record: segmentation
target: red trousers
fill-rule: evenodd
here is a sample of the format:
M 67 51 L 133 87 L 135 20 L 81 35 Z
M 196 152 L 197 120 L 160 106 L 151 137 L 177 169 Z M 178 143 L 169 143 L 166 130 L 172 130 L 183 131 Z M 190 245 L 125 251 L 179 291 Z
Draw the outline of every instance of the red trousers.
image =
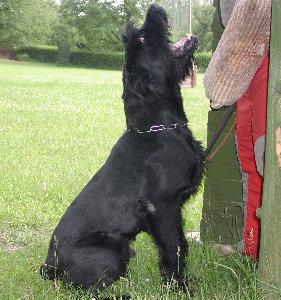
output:
M 242 97 L 237 103 L 237 113 L 236 130 L 238 154 L 240 161 L 242 175 L 244 208 L 244 228 L 243 253 L 255 259 L 258 258 L 260 238 L 260 221 L 256 214 L 256 210 L 261 207 L 263 186 L 263 175 L 264 153 L 266 126 L 266 117 L 268 89 L 269 57 L 267 56 L 256 73 L 248 89 Z

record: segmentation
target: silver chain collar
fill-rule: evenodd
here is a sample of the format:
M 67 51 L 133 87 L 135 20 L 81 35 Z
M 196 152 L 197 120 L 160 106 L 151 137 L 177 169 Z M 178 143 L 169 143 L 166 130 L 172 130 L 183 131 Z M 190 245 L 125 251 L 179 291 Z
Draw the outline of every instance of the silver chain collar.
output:
M 182 128 L 187 126 L 187 123 L 173 123 L 175 124 L 165 125 L 154 125 L 149 128 L 149 130 L 146 130 L 142 131 L 136 128 L 130 129 L 128 129 L 128 132 L 131 132 L 139 134 L 143 134 L 148 133 L 161 131 L 166 130 L 173 130 L 177 128 Z

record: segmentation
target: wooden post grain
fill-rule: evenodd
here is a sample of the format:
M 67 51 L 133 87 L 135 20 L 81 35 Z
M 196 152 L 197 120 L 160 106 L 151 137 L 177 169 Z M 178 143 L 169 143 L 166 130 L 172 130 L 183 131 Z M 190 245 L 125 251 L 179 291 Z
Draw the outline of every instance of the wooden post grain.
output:
M 268 99 L 267 126 L 265 167 L 263 202 L 261 211 L 262 229 L 261 236 L 260 257 L 258 271 L 258 278 L 260 286 L 263 290 L 265 295 L 265 299 L 281 299 L 281 0 L 272 0 L 272 28 L 270 62 L 269 93 Z

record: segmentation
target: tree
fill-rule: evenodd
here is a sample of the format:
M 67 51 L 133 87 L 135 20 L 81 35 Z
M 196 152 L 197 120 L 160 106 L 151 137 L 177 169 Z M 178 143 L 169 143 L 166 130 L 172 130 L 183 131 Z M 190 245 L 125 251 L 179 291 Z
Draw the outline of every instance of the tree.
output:
M 151 2 L 150 0 L 141 1 L 139 0 L 127 0 L 120 2 L 106 0 L 102 1 L 97 0 L 81 1 L 74 1 L 64 0 L 72 3 L 72 11 L 76 19 L 73 23 L 78 30 L 80 37 L 83 37 L 85 43 L 85 47 L 91 50 L 99 50 L 104 51 L 104 49 L 111 50 L 123 51 L 123 46 L 120 38 L 125 25 L 128 21 L 132 21 L 138 24 L 143 21 L 147 9 Z
M 270 54 L 270 70 L 268 106 L 267 115 L 267 128 L 266 141 L 264 187 L 261 214 L 261 223 L 262 227 L 261 234 L 260 257 L 258 272 L 258 277 L 261 287 L 265 288 L 268 292 L 266 299 L 281 299 L 281 261 L 280 257 L 281 241 L 280 237 L 281 227 L 280 217 L 281 211 L 280 199 L 281 191 L 281 107 L 280 99 L 281 91 L 281 63 L 280 59 L 281 47 L 280 33 L 281 25 L 281 7 L 279 1 L 274 0 L 272 3 L 272 20 Z
M 54 0 L 0 0 L 0 47 L 9 47 L 13 48 L 25 45 L 28 45 L 36 43 L 45 43 L 52 33 L 52 25 L 56 16 L 56 10 Z
M 116 4 L 116 1 L 104 1 L 90 0 L 85 7 L 83 14 L 79 22 L 80 23 L 79 27 L 80 33 L 84 35 L 87 47 L 91 49 L 100 49 L 123 50 L 123 45 L 120 38 L 125 26 L 129 21 L 133 21 L 134 23 L 139 24 L 143 21 L 147 9 L 151 2 L 150 0 L 143 1 L 137 0 L 125 0 Z
M 173 38 L 177 40 L 185 35 L 190 32 L 189 19 L 191 13 L 192 23 L 192 32 L 197 36 L 198 42 L 198 47 L 199 51 L 210 51 L 212 48 L 212 42 L 213 36 L 212 32 L 211 27 L 213 21 L 213 17 L 214 9 L 211 1 L 207 0 L 203 1 L 201 0 L 160 0 L 156 2 L 165 7 L 169 15 L 170 19 L 170 25 L 173 36 Z M 190 13 L 190 1 L 192 5 L 192 10 Z
M 85 40 L 85 45 L 88 49 L 95 50 L 120 50 L 121 45 L 120 36 L 120 29 L 122 25 L 121 18 L 118 6 L 114 5 L 114 3 L 110 1 L 105 1 L 101 2 L 96 0 L 92 0 L 87 2 L 83 7 L 80 7 L 80 11 L 77 20 L 77 27 L 81 36 L 83 36 Z
M 188 33 L 189 29 L 189 16 L 190 12 L 189 10 L 190 6 L 189 4 L 191 0 L 161 0 L 157 1 L 158 4 L 164 6 L 167 11 L 169 18 L 169 23 L 172 34 L 172 38 L 173 40 L 177 40 L 184 36 Z
M 57 63 L 60 65 L 64 65 L 69 63 L 70 54 L 70 50 L 71 46 L 79 43 L 80 39 L 78 31 L 76 24 L 76 20 L 78 16 L 77 7 L 80 3 L 78 1 L 68 0 L 62 0 L 59 8 L 55 24 L 54 25 L 54 31 L 53 40 L 58 47 L 58 56 Z
M 213 8 L 212 4 L 211 4 L 207 2 L 201 3 L 197 0 L 194 5 L 193 8 L 193 33 L 197 36 L 198 42 L 198 50 L 201 51 L 211 51 L 212 49 L 213 34 L 211 28 L 213 21 L 214 8 Z
M 214 0 L 213 4 L 214 8 L 213 21 L 211 28 L 211 29 L 213 33 L 212 50 L 214 52 L 217 46 L 223 32 L 223 27 L 221 23 L 219 12 L 219 0 Z

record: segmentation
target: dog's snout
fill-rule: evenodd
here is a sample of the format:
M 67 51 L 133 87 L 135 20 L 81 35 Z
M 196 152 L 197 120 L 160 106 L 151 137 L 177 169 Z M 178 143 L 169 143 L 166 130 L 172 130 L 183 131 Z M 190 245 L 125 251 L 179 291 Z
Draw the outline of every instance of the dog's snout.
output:
M 171 48 L 174 53 L 177 57 L 180 57 L 184 55 L 189 55 L 193 54 L 194 50 L 195 52 L 197 48 L 197 40 L 196 36 L 192 35 L 193 34 L 189 34 L 187 35 L 177 42 L 175 44 L 171 45 Z
M 197 36 L 191 35 L 191 42 L 193 49 L 194 47 L 196 51 L 198 45 L 198 41 L 196 37 Z

